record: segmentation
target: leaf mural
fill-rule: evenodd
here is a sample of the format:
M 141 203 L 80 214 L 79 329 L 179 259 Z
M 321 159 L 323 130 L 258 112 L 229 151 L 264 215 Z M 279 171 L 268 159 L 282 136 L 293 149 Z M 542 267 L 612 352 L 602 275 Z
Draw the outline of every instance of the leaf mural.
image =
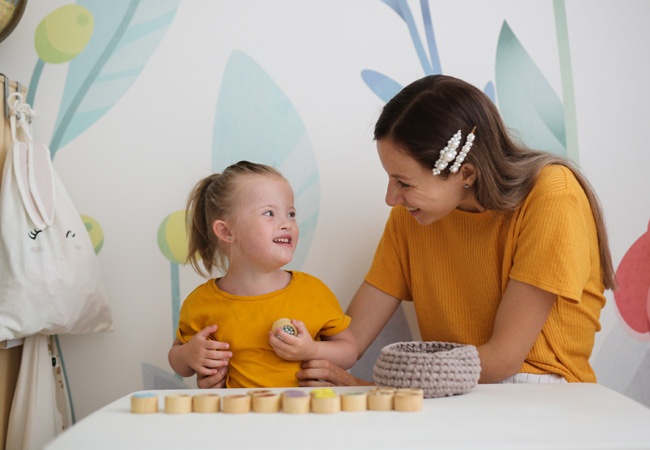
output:
M 429 52 L 427 57 L 409 6 L 406 0 L 380 0 L 400 16 L 407 26 L 412 41 L 425 75 L 443 74 L 436 42 L 431 13 L 428 0 L 420 0 L 420 4 L 423 22 L 424 33 Z M 389 77 L 374 70 L 367 69 L 361 71 L 361 76 L 366 85 L 383 101 L 387 102 L 401 90 L 404 86 Z M 493 81 L 487 81 L 483 91 L 496 105 L 496 95 Z
M 108 2 L 100 2 L 92 0 L 79 0 L 79 4 L 91 12 L 95 21 L 93 35 L 85 50 L 70 62 L 67 78 L 50 148 L 53 158 L 59 149 L 79 135 L 98 120 L 120 99 L 133 83 L 160 42 L 175 15 L 180 0 L 115 0 Z
M 496 83 L 499 108 L 504 120 L 509 127 L 519 131 L 522 139 L 529 147 L 548 151 L 566 157 L 566 136 L 563 103 L 519 41 L 505 20 L 498 41 L 496 64 Z
M 46 63 L 59 64 L 69 62 L 83 51 L 92 37 L 94 29 L 94 19 L 91 12 L 79 5 L 67 4 L 51 12 L 40 22 L 35 31 L 34 46 L 39 57 L 33 71 L 28 90 L 27 103 L 34 107 L 34 100 L 39 81 Z
M 301 268 L 308 254 L 317 224 L 320 204 L 320 188 L 318 167 L 311 143 L 302 120 L 290 101 L 273 79 L 249 56 L 239 51 L 233 51 L 228 61 L 221 84 L 213 128 L 212 170 L 222 172 L 228 165 L 244 160 L 271 165 L 283 173 L 294 189 L 300 238 L 293 260 L 288 266 L 297 270 Z
M 494 83 L 492 81 L 488 81 L 490 82 L 487 82 L 483 90 L 483 91 L 492 101 L 492 102 L 496 104 L 496 96 Z
M 439 64 L 435 42 L 435 39 L 429 41 L 430 54 L 432 55 L 432 60 L 438 62 L 437 67 L 433 68 L 425 52 L 424 47 L 418 33 L 417 27 L 408 3 L 406 0 L 381 0 L 392 9 L 403 19 L 407 26 L 415 49 L 423 69 L 426 74 L 430 74 L 441 73 L 441 69 Z M 428 4 L 428 0 L 421 0 L 422 11 L 426 33 L 428 38 L 433 39 L 433 30 L 431 25 Z
M 438 53 L 428 1 L 426 0 L 420 0 L 425 36 L 429 51 L 427 56 L 410 8 L 406 0 L 380 0 L 398 14 L 407 26 L 414 47 L 425 75 L 442 74 L 442 70 Z M 370 89 L 383 101 L 387 102 L 396 94 L 401 90 L 403 86 L 385 75 L 372 70 L 363 70 L 361 74 L 363 80 Z
M 172 340 L 176 335 L 176 331 L 178 327 L 181 301 L 180 296 L 180 288 L 179 265 L 185 264 L 188 256 L 188 237 L 186 231 L 186 219 L 184 210 L 178 210 L 165 217 L 158 228 L 157 241 L 159 249 L 165 258 L 170 261 L 171 301 L 172 333 Z
M 363 70 L 361 74 L 363 79 L 366 84 L 382 101 L 387 102 L 401 90 L 403 86 L 387 76 L 372 70 Z

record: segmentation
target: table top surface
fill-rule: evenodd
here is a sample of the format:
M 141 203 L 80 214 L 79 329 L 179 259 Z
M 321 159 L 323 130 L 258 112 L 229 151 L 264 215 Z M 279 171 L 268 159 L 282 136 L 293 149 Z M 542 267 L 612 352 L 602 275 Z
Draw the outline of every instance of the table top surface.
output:
M 47 445 L 45 450 L 104 449 L 154 449 L 159 450 L 184 448 L 255 449 L 362 449 L 367 448 L 406 449 L 429 448 L 462 449 L 476 448 L 487 449 L 650 449 L 650 409 L 602 385 L 573 383 L 569 384 L 542 384 L 478 385 L 467 394 L 425 400 L 420 412 L 379 411 L 345 412 L 326 414 L 249 413 L 245 414 L 207 413 L 169 414 L 163 412 L 166 395 L 218 393 L 222 396 L 247 393 L 248 389 L 210 390 L 172 390 L 144 391 L 158 396 L 160 412 L 150 414 L 135 414 L 130 412 L 130 394 L 115 401 L 78 422 Z M 334 388 L 339 393 L 359 391 L 367 388 Z M 271 390 L 282 393 L 286 388 Z

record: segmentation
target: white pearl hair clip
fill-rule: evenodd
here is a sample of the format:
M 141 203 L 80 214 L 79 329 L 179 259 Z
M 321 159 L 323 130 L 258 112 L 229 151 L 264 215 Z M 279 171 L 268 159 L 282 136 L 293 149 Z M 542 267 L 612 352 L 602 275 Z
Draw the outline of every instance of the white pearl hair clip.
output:
M 476 128 L 475 126 L 467 136 L 466 141 L 459 154 L 456 151 L 460 143 L 462 136 L 461 130 L 458 130 L 449 140 L 447 144 L 440 152 L 440 156 L 432 170 L 433 176 L 438 175 L 447 167 L 449 163 L 453 161 L 453 163 L 449 170 L 452 173 L 456 173 L 459 169 L 467 154 L 471 149 L 475 137 L 474 132 Z

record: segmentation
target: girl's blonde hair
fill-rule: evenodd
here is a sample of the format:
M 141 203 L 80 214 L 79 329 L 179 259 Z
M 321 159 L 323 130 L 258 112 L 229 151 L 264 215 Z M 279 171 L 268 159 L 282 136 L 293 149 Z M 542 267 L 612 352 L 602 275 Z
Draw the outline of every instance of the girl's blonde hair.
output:
M 242 177 L 257 175 L 278 177 L 285 179 L 281 173 L 271 166 L 247 161 L 240 161 L 228 167 L 221 173 L 215 173 L 199 181 L 192 190 L 187 201 L 186 210 L 188 241 L 188 260 L 196 272 L 207 277 L 216 269 L 225 272 L 228 266 L 227 258 L 222 249 L 219 238 L 213 233 L 212 226 L 216 220 L 225 220 L 231 217 L 237 207 L 239 184 Z M 201 260 L 203 268 L 199 264 Z
M 453 77 L 441 75 L 433 75 L 417 80 L 406 87 L 385 105 L 375 127 L 374 140 L 390 139 L 407 154 L 427 168 L 433 168 L 439 156 L 440 149 L 444 148 L 450 136 L 460 129 L 466 134 L 476 126 L 476 141 L 464 160 L 476 166 L 477 177 L 474 187 L 477 201 L 484 207 L 491 210 L 512 211 L 519 206 L 530 192 L 540 171 L 547 165 L 556 164 L 568 167 L 574 174 L 588 198 L 597 228 L 603 281 L 606 289 L 615 289 L 617 285 L 602 209 L 594 190 L 576 165 L 564 158 L 545 152 L 528 149 L 511 138 L 494 103 L 480 90 L 468 83 Z M 438 176 L 447 177 L 450 171 L 445 170 Z

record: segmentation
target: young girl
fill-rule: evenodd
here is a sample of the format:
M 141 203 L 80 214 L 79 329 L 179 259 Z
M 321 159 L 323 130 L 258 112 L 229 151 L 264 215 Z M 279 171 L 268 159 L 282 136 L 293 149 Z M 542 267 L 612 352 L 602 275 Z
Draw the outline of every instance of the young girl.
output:
M 170 365 L 180 376 L 218 376 L 220 380 L 227 370 L 225 386 L 236 388 L 297 386 L 296 372 L 300 370 L 301 361 L 313 359 L 328 359 L 347 369 L 357 360 L 357 347 L 349 327 L 350 318 L 344 314 L 335 296 L 320 280 L 305 273 L 281 269 L 292 260 L 298 240 L 299 231 L 295 216 L 294 195 L 289 183 L 277 170 L 265 165 L 241 161 L 226 168 L 222 174 L 214 174 L 200 181 L 189 196 L 186 212 L 189 219 L 189 261 L 199 274 L 209 276 L 213 268 L 220 269 L 226 274 L 220 278 L 212 279 L 195 289 L 182 305 L 176 338 L 168 354 Z M 294 337 L 280 329 L 270 330 L 277 319 L 290 317 L 298 332 Z M 206 270 L 200 269 L 199 259 Z

